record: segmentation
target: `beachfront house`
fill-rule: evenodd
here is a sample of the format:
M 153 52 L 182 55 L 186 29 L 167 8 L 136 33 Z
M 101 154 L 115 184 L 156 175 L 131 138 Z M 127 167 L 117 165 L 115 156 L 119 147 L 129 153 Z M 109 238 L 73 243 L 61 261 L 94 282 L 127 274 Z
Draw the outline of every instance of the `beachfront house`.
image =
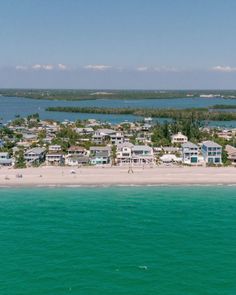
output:
M 178 132 L 178 133 L 171 136 L 171 143 L 174 144 L 182 144 L 187 142 L 188 140 L 187 136 L 184 135 L 180 132 Z
M 88 151 L 83 147 L 77 146 L 72 146 L 67 150 L 67 154 L 65 158 L 65 165 L 71 166 L 75 166 L 84 165 L 89 163 Z
M 88 165 L 89 163 L 89 157 L 87 156 L 71 155 L 67 156 L 65 158 L 65 165 L 69 166 L 73 166 Z
M 119 165 L 132 164 L 136 165 L 140 165 L 153 164 L 155 161 L 154 153 L 152 148 L 146 145 L 134 145 L 131 143 L 124 143 L 122 144 L 117 146 L 116 161 L 118 166 Z
M 12 166 L 12 160 L 7 152 L 0 152 L 0 166 Z
M 46 149 L 41 147 L 36 147 L 31 149 L 30 149 L 26 151 L 24 155 L 25 161 L 26 161 L 28 165 L 34 164 L 38 164 L 44 161 L 46 152 Z
M 111 148 L 107 146 L 108 147 L 91 147 L 90 150 L 90 161 L 91 165 L 102 165 L 109 164 L 111 159 Z
M 182 145 L 182 161 L 184 164 L 188 164 L 193 165 L 198 163 L 198 147 L 197 145 L 192 143 L 193 142 L 188 142 L 183 144 Z
M 117 149 L 116 158 L 117 165 L 130 164 L 132 161 L 132 148 L 135 146 L 132 143 L 126 142 L 125 143 L 117 145 Z
M 64 158 L 62 153 L 54 151 L 49 151 L 46 155 L 46 165 L 59 166 L 64 164 Z
M 73 156 L 71 155 L 76 156 L 74 155 L 79 156 L 85 156 L 87 155 L 87 151 L 84 147 L 76 146 L 71 146 L 72 147 L 68 148 L 67 152 L 69 157 L 70 156 Z
M 222 162 L 222 147 L 218 144 L 212 141 L 204 141 L 202 144 L 202 145 L 201 149 L 204 161 L 208 164 L 221 164 Z
M 154 153 L 152 148 L 146 145 L 134 145 L 132 148 L 132 163 L 135 165 L 153 164 L 154 164 L 155 160 L 154 157 Z
M 228 159 L 231 163 L 232 165 L 236 165 L 236 148 L 230 145 L 226 145 L 225 149 L 227 153 L 228 157 Z

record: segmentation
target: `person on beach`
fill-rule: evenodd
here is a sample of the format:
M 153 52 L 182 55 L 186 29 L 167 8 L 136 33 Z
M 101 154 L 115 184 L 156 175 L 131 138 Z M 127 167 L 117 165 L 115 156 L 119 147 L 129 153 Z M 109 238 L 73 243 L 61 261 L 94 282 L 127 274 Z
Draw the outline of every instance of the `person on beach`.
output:
M 133 173 L 134 173 L 134 172 L 131 165 L 130 165 L 128 170 L 128 174 Z

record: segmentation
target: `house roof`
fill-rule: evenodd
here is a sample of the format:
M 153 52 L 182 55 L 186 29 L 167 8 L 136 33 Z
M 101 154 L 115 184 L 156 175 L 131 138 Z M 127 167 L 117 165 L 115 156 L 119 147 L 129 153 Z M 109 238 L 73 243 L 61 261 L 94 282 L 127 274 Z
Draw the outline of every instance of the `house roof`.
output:
M 152 150 L 152 148 L 148 146 L 144 145 L 134 145 L 132 149 L 134 150 L 132 151 L 145 151 L 143 150 L 148 151 Z
M 229 155 L 236 154 L 236 148 L 230 145 L 226 145 L 225 149 L 228 154 Z
M 89 161 L 89 157 L 88 156 L 84 156 L 72 155 L 74 156 L 70 156 L 66 158 L 69 159 L 76 161 L 80 163 L 84 162 L 88 162 Z
M 212 141 L 204 141 L 202 144 L 208 147 L 220 147 L 221 149 L 221 145 L 218 144 Z
M 186 148 L 197 148 L 199 147 L 195 144 L 191 142 L 188 142 L 181 145 L 183 146 L 181 147 Z
M 46 150 L 45 148 L 38 147 L 34 147 L 36 148 L 33 148 L 29 150 L 27 150 L 25 154 L 33 153 L 38 154 L 44 153 Z
M 98 146 L 93 146 L 95 147 L 90 147 L 90 151 L 111 151 L 111 147 L 107 146 L 102 146 L 104 147 Z
M 124 142 L 126 143 L 119 144 L 117 145 L 117 149 L 121 149 L 125 147 L 132 148 L 133 148 L 134 145 L 133 144 L 129 142 Z
M 70 146 L 72 147 L 68 148 L 68 151 L 85 151 L 85 148 L 84 147 L 76 146 Z
M 104 134 L 110 135 L 111 134 L 116 133 L 116 131 L 111 129 L 107 129 L 106 128 L 102 129 L 98 129 L 97 132 Z
M 100 151 L 98 152 L 97 152 L 95 157 L 92 158 L 103 157 L 108 157 L 109 155 L 109 151 Z

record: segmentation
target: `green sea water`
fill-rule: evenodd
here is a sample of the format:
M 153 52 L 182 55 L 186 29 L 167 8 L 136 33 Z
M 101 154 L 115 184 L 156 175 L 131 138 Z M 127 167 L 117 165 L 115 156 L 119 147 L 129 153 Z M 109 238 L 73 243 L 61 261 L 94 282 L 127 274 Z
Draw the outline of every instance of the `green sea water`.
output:
M 58 295 L 62 294 L 89 295 L 144 295 L 148 294 L 179 295 L 197 294 L 202 295 L 232 295 L 236 294 L 236 187 L 122 187 L 118 188 L 76 188 L 0 189 L 0 295 Z

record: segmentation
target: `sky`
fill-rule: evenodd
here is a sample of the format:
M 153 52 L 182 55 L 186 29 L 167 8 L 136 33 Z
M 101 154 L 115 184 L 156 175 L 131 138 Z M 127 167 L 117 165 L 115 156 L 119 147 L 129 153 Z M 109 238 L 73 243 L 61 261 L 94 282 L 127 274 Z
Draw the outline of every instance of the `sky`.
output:
M 0 88 L 66 88 L 135 89 L 236 89 L 236 0 L 118 0 L 17 0 L 0 0 Z

